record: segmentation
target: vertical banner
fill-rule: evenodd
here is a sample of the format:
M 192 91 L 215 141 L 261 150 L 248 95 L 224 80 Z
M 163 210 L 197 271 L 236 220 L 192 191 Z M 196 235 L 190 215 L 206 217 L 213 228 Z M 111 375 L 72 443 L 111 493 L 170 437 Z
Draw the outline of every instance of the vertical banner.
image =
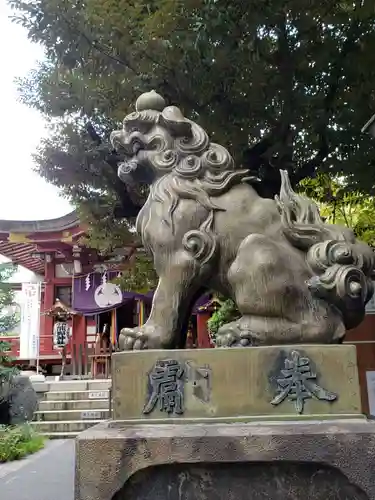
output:
M 37 359 L 39 356 L 40 321 L 41 283 L 37 283 L 33 284 L 29 283 L 23 283 L 22 288 L 21 317 L 20 346 L 20 359 Z
M 138 309 L 139 326 L 143 326 L 145 322 L 145 309 L 143 300 L 139 300 L 137 301 Z
M 115 346 L 117 342 L 117 309 L 113 309 L 115 310 L 112 310 L 112 316 L 111 321 L 110 336 L 112 345 Z

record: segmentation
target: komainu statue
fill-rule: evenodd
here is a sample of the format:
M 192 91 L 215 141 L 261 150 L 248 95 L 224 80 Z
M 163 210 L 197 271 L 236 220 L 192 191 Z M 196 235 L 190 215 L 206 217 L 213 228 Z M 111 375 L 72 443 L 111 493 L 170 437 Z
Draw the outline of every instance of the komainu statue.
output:
M 154 297 L 150 317 L 143 327 L 122 330 L 119 343 L 121 349 L 183 348 L 185 344 L 185 327 L 195 301 L 205 290 L 214 290 L 234 299 L 242 316 L 237 321 L 222 326 L 217 335 L 217 346 L 251 346 L 308 343 L 340 343 L 346 330 L 357 326 L 364 318 L 365 306 L 373 294 L 371 277 L 374 261 L 373 252 L 366 244 L 359 242 L 349 228 L 323 223 L 316 203 L 292 191 L 287 172 L 281 171 L 282 184 L 279 196 L 274 200 L 260 197 L 254 188 L 255 179 L 248 170 L 236 168 L 231 155 L 224 147 L 210 141 L 208 135 L 199 125 L 184 117 L 178 106 L 166 106 L 164 99 L 154 91 L 138 97 L 135 112 L 125 117 L 122 130 L 113 132 L 111 139 L 114 146 L 122 151 L 126 159 L 119 167 L 118 175 L 125 184 L 146 183 L 150 185 L 149 196 L 138 216 L 136 226 L 146 250 L 152 254 L 159 281 Z

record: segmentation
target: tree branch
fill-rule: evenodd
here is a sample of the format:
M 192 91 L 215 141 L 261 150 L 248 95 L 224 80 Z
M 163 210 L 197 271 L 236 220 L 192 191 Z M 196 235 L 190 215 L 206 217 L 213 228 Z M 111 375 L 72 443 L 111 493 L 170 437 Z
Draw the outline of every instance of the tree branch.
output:
M 70 30 L 83 37 L 89 45 L 91 47 L 99 52 L 106 57 L 123 66 L 131 70 L 136 76 L 142 76 L 142 74 L 129 59 L 129 58 L 123 55 L 120 57 L 112 55 L 103 45 L 96 40 L 92 39 L 81 29 L 73 25 L 65 15 L 60 11 L 61 16 Z M 146 51 L 142 50 L 141 52 L 141 56 L 158 66 L 168 71 L 175 83 L 175 86 L 170 83 L 169 79 L 165 78 L 162 81 L 163 85 L 173 94 L 178 96 L 183 99 L 188 106 L 198 111 L 198 112 L 205 108 L 201 105 L 200 105 L 189 95 L 184 92 L 178 84 L 176 70 L 172 68 L 172 70 L 161 62 L 155 59 Z
M 86 40 L 89 46 L 93 48 L 102 54 L 106 57 L 121 65 L 126 67 L 139 76 L 140 74 L 132 63 L 128 59 L 120 58 L 114 56 L 110 53 L 96 40 L 92 40 L 84 31 L 77 27 L 73 25 L 60 8 L 60 14 L 62 18 L 66 24 L 69 30 L 74 32 L 79 35 Z
M 323 101 L 324 114 L 317 126 L 316 129 L 320 139 L 320 145 L 316 154 L 313 158 L 302 165 L 296 172 L 294 182 L 298 182 L 304 178 L 309 177 L 314 177 L 317 169 L 322 164 L 329 154 L 329 145 L 327 135 L 327 130 L 332 113 L 334 109 L 334 105 L 337 94 L 340 88 L 340 77 L 342 76 L 345 60 L 349 54 L 359 49 L 357 39 L 361 32 L 361 24 L 358 20 L 354 19 L 348 30 L 347 37 L 343 44 L 332 71 L 328 90 Z
M 292 55 L 289 44 L 287 25 L 287 18 L 285 14 L 283 14 L 277 25 L 277 31 L 279 32 L 278 41 L 278 51 L 276 59 L 280 72 L 283 84 L 283 88 L 281 89 L 283 97 L 283 107 L 281 119 L 281 132 L 284 136 L 284 140 L 286 140 L 291 125 L 293 116 L 293 95 L 294 73 L 294 67 Z

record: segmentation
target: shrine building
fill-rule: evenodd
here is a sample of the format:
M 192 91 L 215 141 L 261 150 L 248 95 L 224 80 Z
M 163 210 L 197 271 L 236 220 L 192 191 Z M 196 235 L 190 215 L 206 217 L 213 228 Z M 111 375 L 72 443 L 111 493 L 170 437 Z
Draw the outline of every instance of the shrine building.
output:
M 56 341 L 56 325 L 65 322 L 70 331 L 70 340 L 67 348 L 69 360 L 78 376 L 84 371 L 84 358 L 92 351 L 100 333 L 107 327 L 112 347 L 115 347 L 119 331 L 124 327 L 132 327 L 146 322 L 151 306 L 153 291 L 144 294 L 122 291 L 112 282 L 121 272 L 121 263 L 106 261 L 94 250 L 85 246 L 80 242 L 86 231 L 74 212 L 57 219 L 36 221 L 16 221 L 0 220 L 0 254 L 8 258 L 14 263 L 34 272 L 41 283 L 39 340 L 39 361 L 41 366 L 58 374 L 61 363 L 61 349 Z M 187 343 L 189 347 L 211 347 L 206 322 L 215 306 L 215 299 L 205 295 L 196 305 L 190 324 Z M 12 354 L 19 364 L 29 364 L 32 360 L 23 357 L 20 351 L 20 338 L 16 336 L 9 336 L 5 339 L 12 343 Z M 129 247 L 124 249 L 124 257 L 133 250 Z

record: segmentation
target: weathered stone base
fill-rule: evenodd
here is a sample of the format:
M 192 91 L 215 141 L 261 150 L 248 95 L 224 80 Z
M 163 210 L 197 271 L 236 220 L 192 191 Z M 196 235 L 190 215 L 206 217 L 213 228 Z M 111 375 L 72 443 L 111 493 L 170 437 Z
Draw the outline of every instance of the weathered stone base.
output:
M 179 419 L 212 420 L 239 417 L 243 419 L 249 417 L 272 420 L 280 418 L 292 419 L 299 414 L 319 419 L 321 415 L 332 415 L 332 420 L 338 415 L 362 415 L 355 346 L 346 345 L 326 345 L 272 346 L 251 348 L 171 350 L 146 350 L 116 353 L 113 357 L 113 418 L 118 421 L 130 420 L 159 421 L 159 423 L 168 423 L 175 418 Z M 153 391 L 150 376 L 157 362 L 167 362 L 173 359 L 184 371 L 183 387 L 168 396 L 176 397 L 176 392 L 183 393 L 179 399 L 181 406 L 179 414 L 161 407 L 166 406 L 159 394 L 151 408 L 146 409 L 152 399 Z M 281 391 L 278 381 L 285 376 L 286 359 L 291 360 L 294 352 L 298 352 L 309 364 L 307 378 L 306 369 L 299 372 L 297 367 L 291 369 L 296 379 L 305 383 L 307 391 L 298 411 L 296 398 L 289 392 L 276 403 L 275 400 Z M 319 394 L 328 392 L 336 394 L 333 399 Z
M 268 499 L 285 500 L 342 500 L 375 500 L 375 423 L 359 420 L 343 420 L 271 423 L 197 424 L 173 425 L 163 424 L 125 425 L 120 422 L 101 424 L 80 434 L 77 440 L 76 481 L 75 500 L 196 500 L 264 500 Z
M 229 499 L 242 500 L 284 500 L 327 499 L 364 500 L 368 498 L 364 492 L 354 485 L 339 471 L 330 467 L 314 464 L 297 464 L 289 462 L 278 464 L 265 462 L 260 464 L 227 463 L 223 465 L 214 464 L 202 465 L 178 465 L 147 469 L 136 474 L 112 499 L 117 500 L 140 499 L 144 500 L 185 499 L 189 500 L 206 499 L 225 500 Z

